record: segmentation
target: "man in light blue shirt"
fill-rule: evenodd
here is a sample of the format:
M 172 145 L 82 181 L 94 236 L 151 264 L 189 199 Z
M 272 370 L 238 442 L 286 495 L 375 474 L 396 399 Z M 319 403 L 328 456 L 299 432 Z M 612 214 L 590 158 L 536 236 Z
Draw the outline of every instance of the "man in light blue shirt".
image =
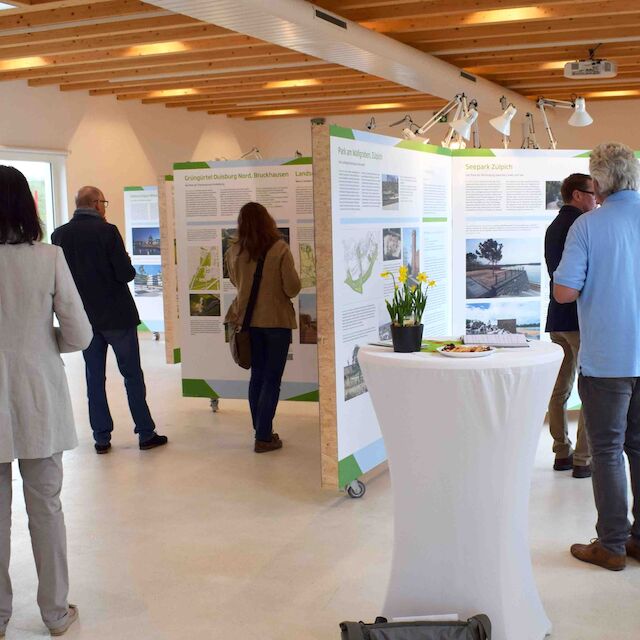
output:
M 554 297 L 558 303 L 569 303 L 577 300 L 581 339 L 579 358 L 579 388 L 592 455 L 592 478 L 598 518 L 596 528 L 599 538 L 589 545 L 574 544 L 570 551 L 576 558 L 613 570 L 625 569 L 627 555 L 640 561 L 640 195 L 637 191 L 640 185 L 640 166 L 631 149 L 619 143 L 606 143 L 595 148 L 590 157 L 590 170 L 596 193 L 603 203 L 601 207 L 579 217 L 570 229 L 561 261 L 554 275 Z M 623 451 L 629 460 L 634 501 L 632 526 L 628 520 L 627 485 Z

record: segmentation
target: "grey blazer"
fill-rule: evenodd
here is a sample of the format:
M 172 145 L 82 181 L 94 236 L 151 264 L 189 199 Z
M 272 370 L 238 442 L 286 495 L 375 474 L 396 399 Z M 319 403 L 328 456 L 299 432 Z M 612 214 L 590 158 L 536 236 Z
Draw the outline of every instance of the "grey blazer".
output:
M 0 244 L 0 464 L 17 459 L 43 458 L 78 446 L 69 392 L 61 353 L 84 350 L 94 336 L 61 248 L 41 243 L 12 245 Z M 59 327 L 53 327 L 53 313 L 58 317 Z

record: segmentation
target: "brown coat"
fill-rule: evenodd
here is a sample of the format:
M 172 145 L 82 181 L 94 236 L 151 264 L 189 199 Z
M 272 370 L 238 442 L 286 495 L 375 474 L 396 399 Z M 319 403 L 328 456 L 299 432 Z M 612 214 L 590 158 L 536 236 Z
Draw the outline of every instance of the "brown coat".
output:
M 251 323 L 251 327 L 272 328 L 289 328 L 293 329 L 297 328 L 294 308 L 291 299 L 299 293 L 301 285 L 288 244 L 283 240 L 279 240 L 267 251 L 261 282 Z M 250 294 L 257 263 L 249 259 L 246 253 L 239 255 L 239 245 L 233 244 L 224 255 L 230 279 L 237 289 L 237 295 L 226 315 L 225 322 L 231 322 L 239 326 L 242 322 Z

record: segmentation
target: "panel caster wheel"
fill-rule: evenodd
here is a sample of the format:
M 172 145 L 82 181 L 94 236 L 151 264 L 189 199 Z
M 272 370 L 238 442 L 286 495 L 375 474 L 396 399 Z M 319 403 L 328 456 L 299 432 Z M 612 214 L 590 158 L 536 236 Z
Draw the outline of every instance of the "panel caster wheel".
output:
M 210 400 L 210 404 L 212 412 L 217 412 L 219 408 L 219 399 L 217 398 L 213 398 Z
M 346 487 L 347 494 L 352 498 L 355 499 L 361 498 L 366 493 L 366 487 L 364 483 L 360 480 L 355 480 Z

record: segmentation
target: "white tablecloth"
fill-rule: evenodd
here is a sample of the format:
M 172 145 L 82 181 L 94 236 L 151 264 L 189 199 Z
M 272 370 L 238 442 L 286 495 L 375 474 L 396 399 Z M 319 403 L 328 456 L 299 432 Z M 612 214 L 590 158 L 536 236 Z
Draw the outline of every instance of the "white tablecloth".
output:
M 528 540 L 528 500 L 535 453 L 548 402 L 563 356 L 561 348 L 551 343 L 532 343 L 528 349 L 503 349 L 486 358 L 452 359 L 433 353 L 398 354 L 382 347 L 363 347 L 358 357 L 385 442 L 389 463 L 394 501 L 394 542 L 391 575 L 383 614 L 389 617 L 458 613 L 464 618 L 480 612 L 488 614 L 494 626 L 493 640 L 540 640 L 552 630 L 533 580 Z

